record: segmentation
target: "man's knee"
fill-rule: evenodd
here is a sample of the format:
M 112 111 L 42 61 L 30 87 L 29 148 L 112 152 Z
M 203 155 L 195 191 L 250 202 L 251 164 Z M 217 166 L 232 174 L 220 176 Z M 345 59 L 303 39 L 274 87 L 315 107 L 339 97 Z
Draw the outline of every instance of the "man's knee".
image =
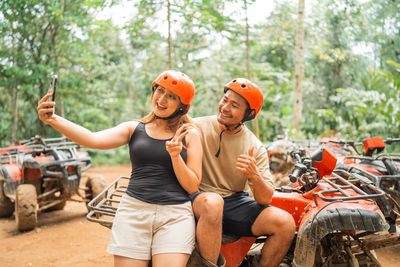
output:
M 264 210 L 257 218 L 255 222 L 252 227 L 252 230 L 255 235 L 265 235 L 263 234 L 272 235 L 281 235 L 294 236 L 296 228 L 295 222 L 291 214 L 283 210 L 273 207 L 269 207 Z
M 221 222 L 222 220 L 224 201 L 222 197 L 215 193 L 211 193 L 207 192 L 203 193 L 196 197 L 193 203 L 193 210 L 196 217 L 198 219 L 202 218 L 212 223 L 213 221 L 217 222 Z
M 275 229 L 275 230 L 274 234 L 279 235 L 286 238 L 293 238 L 294 235 L 296 230 L 296 225 L 292 215 L 285 211 L 281 210 L 282 211 L 277 214 L 276 220 L 274 222 L 275 224 L 273 229 Z
M 294 235 L 294 234 L 296 230 L 296 225 L 292 215 L 284 211 L 279 217 L 279 220 L 278 225 L 280 225 L 281 226 L 283 231 L 287 231 L 287 234 L 290 235 Z

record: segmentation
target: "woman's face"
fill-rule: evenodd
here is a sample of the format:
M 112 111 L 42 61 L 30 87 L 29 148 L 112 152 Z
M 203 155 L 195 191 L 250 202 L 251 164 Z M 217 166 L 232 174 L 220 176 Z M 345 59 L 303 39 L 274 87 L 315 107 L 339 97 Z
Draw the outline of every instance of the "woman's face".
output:
M 171 91 L 161 86 L 158 86 L 154 91 L 152 99 L 153 111 L 154 112 L 156 116 L 165 118 L 171 115 L 182 105 L 179 96 L 174 93 Z

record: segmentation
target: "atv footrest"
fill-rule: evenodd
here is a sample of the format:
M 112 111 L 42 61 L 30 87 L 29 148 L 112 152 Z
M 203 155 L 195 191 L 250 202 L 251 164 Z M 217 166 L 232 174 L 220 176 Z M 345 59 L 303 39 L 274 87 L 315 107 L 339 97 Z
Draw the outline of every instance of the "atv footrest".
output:
M 130 177 L 122 176 L 117 178 L 114 182 L 109 185 L 97 196 L 88 203 L 89 212 L 86 217 L 89 221 L 96 222 L 106 227 L 111 228 L 112 226 L 114 217 L 119 205 L 121 199 L 125 194 L 129 181 Z
M 362 241 L 363 245 L 363 247 L 367 250 L 372 250 L 380 248 L 388 247 L 400 244 L 400 237 L 398 233 L 391 233 L 383 232 L 379 232 L 369 236 Z

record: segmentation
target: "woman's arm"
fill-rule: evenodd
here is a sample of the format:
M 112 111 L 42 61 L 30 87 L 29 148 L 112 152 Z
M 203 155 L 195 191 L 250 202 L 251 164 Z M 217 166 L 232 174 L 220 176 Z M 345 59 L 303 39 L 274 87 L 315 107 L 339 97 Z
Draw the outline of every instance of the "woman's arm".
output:
M 194 128 L 190 128 L 184 125 L 179 129 L 174 137 L 171 141 L 166 143 L 167 150 L 170 154 L 174 171 L 179 182 L 184 189 L 190 194 L 198 191 L 198 187 L 201 181 L 202 173 L 202 160 L 203 150 L 201 144 L 200 135 L 198 131 Z M 187 162 L 185 163 L 180 154 L 182 147 L 182 140 L 185 135 L 186 137 Z M 187 130 L 182 133 L 185 128 Z
M 97 132 L 93 132 L 58 115 L 54 114 L 54 110 L 55 102 L 46 102 L 51 95 L 51 93 L 47 93 L 38 103 L 37 112 L 38 110 L 39 119 L 51 126 L 72 141 L 89 148 L 104 149 L 110 149 L 118 147 L 128 143 L 130 138 L 138 123 L 136 122 L 125 122 L 115 127 Z

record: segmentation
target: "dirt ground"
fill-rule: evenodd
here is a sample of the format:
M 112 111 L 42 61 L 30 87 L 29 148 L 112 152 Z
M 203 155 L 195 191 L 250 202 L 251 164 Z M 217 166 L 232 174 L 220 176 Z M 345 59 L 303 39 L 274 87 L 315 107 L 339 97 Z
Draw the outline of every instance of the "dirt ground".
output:
M 38 226 L 32 231 L 21 233 L 16 230 L 14 218 L 0 218 L 0 266 L 10 266 L 14 267 L 27 266 L 109 266 L 113 266 L 113 256 L 106 253 L 106 248 L 108 243 L 110 231 L 109 229 L 96 223 L 90 222 L 85 218 L 87 211 L 84 203 L 68 202 L 64 210 L 51 212 L 43 213 L 38 216 Z M 117 178 L 122 175 L 129 176 L 130 172 L 130 166 L 124 164 L 123 166 L 103 167 L 92 168 L 84 174 L 88 175 L 92 173 L 100 173 L 105 177 L 108 184 Z M 400 245 L 389 249 L 382 249 L 377 251 L 377 255 L 383 267 L 394 267 L 400 266 Z

